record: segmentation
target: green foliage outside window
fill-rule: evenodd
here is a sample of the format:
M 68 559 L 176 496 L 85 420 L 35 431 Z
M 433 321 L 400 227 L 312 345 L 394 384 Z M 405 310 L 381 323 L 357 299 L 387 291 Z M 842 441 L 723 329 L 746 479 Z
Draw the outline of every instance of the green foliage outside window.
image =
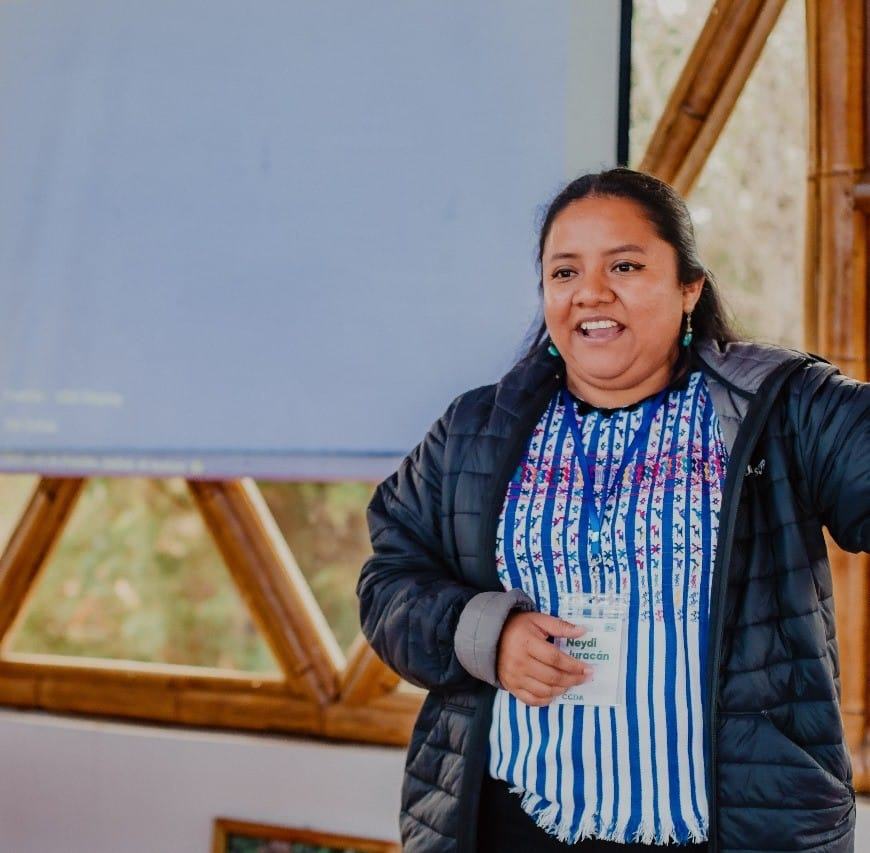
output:
M 278 669 L 243 605 L 183 480 L 102 479 L 89 480 L 20 625 L 12 644 L 15 651 L 89 656 L 261 671 Z M 261 483 L 262 491 L 340 644 L 346 648 L 358 631 L 354 583 L 369 546 L 364 510 L 373 489 L 369 483 Z M 24 494 L 16 478 L 0 478 L 0 505 L 5 513 L 18 514 Z

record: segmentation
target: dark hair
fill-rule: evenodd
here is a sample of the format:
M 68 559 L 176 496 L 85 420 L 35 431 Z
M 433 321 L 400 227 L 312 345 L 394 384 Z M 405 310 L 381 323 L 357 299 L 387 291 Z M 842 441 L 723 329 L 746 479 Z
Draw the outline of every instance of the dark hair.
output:
M 543 291 L 542 265 L 544 245 L 556 216 L 572 202 L 588 197 L 617 197 L 633 201 L 642 207 L 658 235 L 675 249 L 677 257 L 677 276 L 680 284 L 687 284 L 701 277 L 705 278 L 699 299 L 692 314 L 693 340 L 709 339 L 722 342 L 734 341 L 739 337 L 731 323 L 712 274 L 700 261 L 692 223 L 686 203 L 672 187 L 652 175 L 620 167 L 597 173 L 586 174 L 570 182 L 551 201 L 544 216 L 539 233 L 537 261 L 539 293 Z M 524 358 L 529 357 L 548 337 L 545 323 L 543 318 L 533 332 Z M 680 331 L 681 336 L 685 323 L 683 319 Z

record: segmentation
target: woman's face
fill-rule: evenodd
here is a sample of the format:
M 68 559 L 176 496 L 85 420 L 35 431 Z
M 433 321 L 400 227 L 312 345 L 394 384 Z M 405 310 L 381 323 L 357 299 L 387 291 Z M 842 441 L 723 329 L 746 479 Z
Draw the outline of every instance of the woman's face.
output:
M 555 217 L 545 241 L 542 262 L 544 314 L 550 336 L 566 362 L 569 389 L 598 405 L 624 405 L 666 386 L 678 351 L 678 337 L 683 313 L 691 310 L 699 297 L 704 278 L 681 288 L 677 276 L 676 249 L 658 236 L 641 206 L 630 200 L 612 197 L 588 197 L 572 202 Z

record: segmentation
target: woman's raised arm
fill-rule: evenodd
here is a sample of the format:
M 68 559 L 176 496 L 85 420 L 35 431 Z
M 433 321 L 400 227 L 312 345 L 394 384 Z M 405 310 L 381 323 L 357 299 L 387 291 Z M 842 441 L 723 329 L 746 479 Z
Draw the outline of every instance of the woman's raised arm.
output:
M 828 365 L 809 365 L 797 376 L 799 384 L 792 399 L 793 411 L 812 500 L 835 541 L 844 550 L 852 552 L 870 551 L 870 383 L 863 383 L 832 371 Z

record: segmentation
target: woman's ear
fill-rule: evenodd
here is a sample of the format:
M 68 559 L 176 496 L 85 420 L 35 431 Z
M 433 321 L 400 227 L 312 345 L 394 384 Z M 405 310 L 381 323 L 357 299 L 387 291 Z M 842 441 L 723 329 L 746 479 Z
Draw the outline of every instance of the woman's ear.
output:
M 703 287 L 706 281 L 706 277 L 702 276 L 692 282 L 681 285 L 682 290 L 683 310 L 684 313 L 691 312 L 700 298 Z

